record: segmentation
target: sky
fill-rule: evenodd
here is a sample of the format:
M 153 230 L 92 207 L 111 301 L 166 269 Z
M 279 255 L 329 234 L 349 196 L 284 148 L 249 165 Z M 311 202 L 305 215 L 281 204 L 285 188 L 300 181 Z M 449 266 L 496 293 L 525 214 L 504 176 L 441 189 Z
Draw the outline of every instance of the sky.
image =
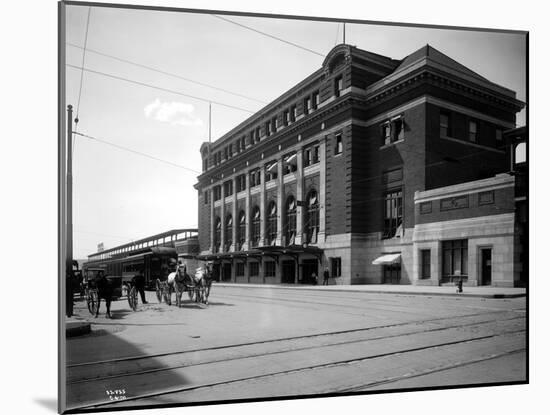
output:
M 212 104 L 211 136 L 214 141 L 320 67 L 326 54 L 342 40 L 342 23 L 224 15 L 222 19 L 213 15 L 79 6 L 68 6 L 66 24 L 66 103 L 72 105 L 78 116 L 77 132 L 96 138 L 75 136 L 73 154 L 73 202 L 74 258 L 83 258 L 95 252 L 100 241 L 108 248 L 171 229 L 197 227 L 197 193 L 193 186 L 201 169 L 199 146 L 208 139 L 209 100 Z M 526 59 L 525 36 L 519 33 L 503 33 L 346 23 L 346 43 L 396 59 L 402 59 L 427 43 L 495 83 L 516 91 L 518 100 L 526 100 Z M 238 25 L 243 25 L 303 47 L 294 46 Z M 120 61 L 129 61 L 157 69 L 162 73 Z M 525 110 L 518 117 L 518 125 L 525 125 Z M 134 152 L 144 153 L 156 159 L 145 157 Z M 81 71 L 82 62 L 89 71 Z

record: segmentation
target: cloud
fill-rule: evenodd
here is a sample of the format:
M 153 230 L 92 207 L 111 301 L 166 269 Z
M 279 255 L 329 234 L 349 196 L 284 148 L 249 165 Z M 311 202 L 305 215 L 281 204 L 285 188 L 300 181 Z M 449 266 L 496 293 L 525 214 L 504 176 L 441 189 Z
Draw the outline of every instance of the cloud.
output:
M 158 98 L 144 107 L 145 116 L 161 122 L 167 122 L 173 125 L 192 126 L 200 126 L 204 124 L 201 119 L 194 114 L 195 110 L 194 105 L 180 102 L 163 102 Z

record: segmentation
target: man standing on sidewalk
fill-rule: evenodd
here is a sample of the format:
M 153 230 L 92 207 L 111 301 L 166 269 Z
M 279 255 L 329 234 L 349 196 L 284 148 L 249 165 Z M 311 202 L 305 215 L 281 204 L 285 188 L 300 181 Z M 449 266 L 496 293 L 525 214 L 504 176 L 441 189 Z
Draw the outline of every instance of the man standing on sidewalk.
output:
M 326 267 L 323 274 L 323 285 L 327 285 L 328 287 L 329 276 L 330 276 L 328 267 Z

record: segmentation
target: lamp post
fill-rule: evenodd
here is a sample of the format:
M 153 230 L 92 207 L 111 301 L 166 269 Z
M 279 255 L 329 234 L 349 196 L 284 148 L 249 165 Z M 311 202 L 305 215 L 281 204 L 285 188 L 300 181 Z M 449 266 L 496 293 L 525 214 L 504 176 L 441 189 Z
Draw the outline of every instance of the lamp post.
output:
M 73 313 L 73 248 L 72 205 L 72 143 L 73 129 L 72 125 L 73 119 L 73 114 L 72 105 L 68 105 L 67 112 L 68 112 L 67 125 L 67 168 L 66 184 L 67 188 L 66 197 L 66 271 L 66 313 L 67 317 L 71 317 Z

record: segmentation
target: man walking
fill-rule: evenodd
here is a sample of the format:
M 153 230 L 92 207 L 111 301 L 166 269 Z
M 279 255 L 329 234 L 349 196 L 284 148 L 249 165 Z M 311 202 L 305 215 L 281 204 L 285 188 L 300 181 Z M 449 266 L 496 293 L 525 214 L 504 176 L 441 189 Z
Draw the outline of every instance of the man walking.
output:
M 143 305 L 148 303 L 145 298 L 145 294 L 144 290 L 145 284 L 145 279 L 142 270 L 139 270 L 137 275 L 134 278 L 134 282 L 136 289 L 139 293 L 141 297 Z
M 329 280 L 329 276 L 330 276 L 328 267 L 326 267 L 323 274 L 323 285 L 327 285 L 328 287 L 329 283 L 328 285 Z

